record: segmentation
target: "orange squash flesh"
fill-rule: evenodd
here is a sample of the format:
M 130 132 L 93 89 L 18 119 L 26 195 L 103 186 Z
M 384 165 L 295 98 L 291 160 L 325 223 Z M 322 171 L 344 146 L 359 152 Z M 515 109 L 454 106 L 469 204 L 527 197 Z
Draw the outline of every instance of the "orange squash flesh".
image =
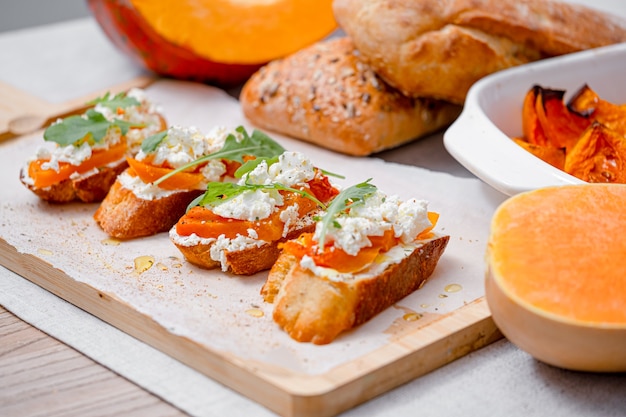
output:
M 567 107 L 573 112 L 585 115 L 591 119 L 603 124 L 609 128 L 618 132 L 623 136 L 626 136 L 626 105 L 618 105 L 604 100 L 593 90 L 588 85 L 584 85 L 569 101 Z
M 146 184 L 152 183 L 173 171 L 173 169 L 164 167 L 159 167 L 131 158 L 127 158 L 130 167 L 129 174 L 136 175 Z M 159 187 L 169 190 L 178 190 L 182 189 L 187 190 L 195 189 L 204 179 L 203 174 L 196 172 L 180 172 L 160 183 Z
M 75 173 L 80 174 L 87 172 L 95 168 L 102 167 L 122 159 L 126 153 L 127 149 L 126 141 L 105 150 L 97 150 L 93 151 L 92 156 L 79 165 L 75 165 L 65 162 L 60 162 L 58 170 L 50 169 L 43 169 L 41 166 L 49 160 L 36 160 L 31 162 L 28 167 L 28 175 L 34 182 L 34 186 L 38 188 L 44 188 L 61 182 L 68 179 Z
M 257 221 L 253 221 L 225 218 L 218 215 L 206 208 L 198 206 L 191 208 L 179 221 L 176 225 L 176 232 L 182 236 L 188 236 L 194 233 L 200 237 L 205 238 L 217 238 L 223 234 L 227 238 L 234 239 L 237 235 L 248 236 L 248 229 L 254 229 L 258 235 L 258 239 L 269 242 L 279 240 L 282 236 L 284 223 L 280 218 L 281 211 L 294 204 L 298 204 L 300 216 L 303 216 L 315 209 L 316 205 L 313 201 L 297 194 L 291 193 L 283 193 L 284 203 L 280 211 L 273 212 L 268 218 Z
M 527 94 L 524 100 L 522 122 L 524 136 L 528 142 L 535 145 L 569 149 L 574 146 L 581 134 L 591 123 L 587 118 L 570 111 L 563 101 L 565 91 L 549 89 L 538 86 L 534 86 Z
M 572 150 L 565 157 L 564 171 L 585 181 L 596 183 L 626 183 L 626 138 L 622 135 L 600 123 L 595 123 L 586 130 Z
M 291 254 L 300 259 L 305 255 L 310 256 L 317 266 L 331 268 L 342 273 L 352 273 L 360 271 L 372 263 L 379 254 L 389 251 L 392 247 L 398 244 L 399 240 L 394 235 L 393 228 L 385 231 L 382 236 L 368 236 L 372 246 L 362 248 L 356 255 L 347 254 L 343 249 L 334 247 L 332 243 L 324 247 L 323 253 L 317 250 L 317 242 L 313 240 L 313 233 L 307 233 L 302 235 L 296 240 L 286 242 L 283 246 L 284 251 Z M 417 236 L 417 240 L 432 238 L 432 230 L 435 226 L 439 218 L 439 214 L 435 212 L 428 212 L 428 217 L 431 223 L 429 227 L 424 230 Z
M 131 0 L 132 4 L 157 33 L 172 44 L 180 46 L 202 57 L 215 62 L 243 64 L 252 64 L 263 63 L 285 56 L 321 39 L 332 32 L 336 26 L 331 6 L 333 0 L 205 0 L 191 1 L 187 0 L 175 1 Z
M 517 303 L 564 321 L 583 325 L 622 326 L 626 331 L 626 241 L 620 232 L 626 228 L 626 186 L 617 184 L 586 184 L 575 186 L 552 187 L 520 194 L 508 200 L 500 206 L 493 217 L 487 257 L 491 275 L 496 283 Z
M 532 144 L 520 138 L 513 138 L 513 141 L 526 150 L 544 161 L 557 168 L 563 170 L 565 163 L 565 150 L 562 148 L 557 148 L 550 146 Z
M 256 221 L 251 221 L 221 217 L 206 207 L 198 206 L 191 208 L 176 224 L 176 233 L 182 236 L 188 236 L 195 234 L 202 238 L 217 238 L 222 234 L 231 239 L 238 235 L 247 236 L 249 228 L 255 230 L 259 239 L 268 242 L 277 241 L 281 239 L 284 227 L 284 221 L 280 219 L 281 213 L 290 206 L 297 204 L 299 217 L 303 217 L 317 209 L 317 204 L 312 200 L 294 192 L 279 191 L 283 198 L 283 204 L 267 218 Z M 331 185 L 326 176 L 321 177 L 317 176 L 308 183 L 308 192 L 313 194 L 320 201 L 326 203 L 338 194 L 338 190 Z

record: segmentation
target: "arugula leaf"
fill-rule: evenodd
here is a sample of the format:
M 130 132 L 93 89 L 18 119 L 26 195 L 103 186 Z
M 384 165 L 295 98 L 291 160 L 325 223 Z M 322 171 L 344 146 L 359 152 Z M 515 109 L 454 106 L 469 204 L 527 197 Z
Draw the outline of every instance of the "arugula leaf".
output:
M 252 136 L 248 134 L 243 126 L 239 126 L 235 130 L 242 134 L 243 138 L 239 143 L 233 134 L 229 134 L 225 141 L 224 146 L 218 151 L 195 160 L 174 170 L 155 181 L 153 185 L 157 185 L 176 174 L 195 166 L 213 159 L 223 159 L 240 162 L 244 165 L 240 169 L 247 164 L 243 158 L 247 156 L 255 156 L 256 159 L 261 159 L 256 164 L 263 160 L 276 157 L 285 152 L 285 149 L 263 132 L 256 130 L 253 131 Z M 246 170 L 252 165 L 247 165 Z
M 160 132 L 154 134 L 148 137 L 142 141 L 141 145 L 141 149 L 145 154 L 156 151 L 156 149 L 168 134 L 168 130 L 167 129 Z
M 76 115 L 67 117 L 60 122 L 52 125 L 47 128 L 44 133 L 44 140 L 55 142 L 62 146 L 73 145 L 77 146 L 85 140 L 91 140 L 95 143 L 101 142 L 105 136 L 109 127 L 116 126 L 120 128 L 122 135 L 126 134 L 129 128 L 137 125 L 132 123 L 117 119 L 109 121 L 100 113 L 92 109 L 88 109 L 84 116 Z
M 376 192 L 377 188 L 374 184 L 370 184 L 371 178 L 368 180 L 345 189 L 337 195 L 329 205 L 321 220 L 321 228 L 318 240 L 318 245 L 321 251 L 323 251 L 325 243 L 327 230 L 332 226 L 338 227 L 337 217 L 343 213 L 348 208 L 363 204 L 369 196 Z
M 136 99 L 132 97 L 128 97 L 125 92 L 121 92 L 112 97 L 108 91 L 103 97 L 100 97 L 88 102 L 89 105 L 94 105 L 99 104 L 112 110 L 117 110 L 117 108 L 125 108 L 140 105 L 140 102 Z
M 251 183 L 240 184 L 224 182 L 212 182 L 208 184 L 205 194 L 195 201 L 195 205 L 200 205 L 204 207 L 209 206 L 214 206 L 231 199 L 247 191 L 252 191 L 261 190 L 265 191 L 274 190 L 282 190 L 296 193 L 315 202 L 319 207 L 326 208 L 325 204 L 320 201 L 311 194 L 303 190 L 292 188 L 279 183 L 263 184 L 249 184 Z M 189 207 L 193 207 L 191 204 Z

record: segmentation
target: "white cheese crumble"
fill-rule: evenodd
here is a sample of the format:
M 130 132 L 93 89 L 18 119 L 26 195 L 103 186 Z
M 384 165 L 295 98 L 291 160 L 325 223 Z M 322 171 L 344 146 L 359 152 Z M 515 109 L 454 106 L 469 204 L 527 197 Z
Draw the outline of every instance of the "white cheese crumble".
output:
M 228 270 L 228 266 L 226 258 L 226 253 L 240 251 L 254 247 L 259 247 L 267 243 L 259 240 L 253 237 L 239 235 L 235 238 L 231 239 L 225 237 L 225 235 L 220 235 L 210 248 L 210 255 L 212 260 L 220 262 L 222 271 L 226 272 Z
M 281 212 L 279 216 L 280 219 L 284 224 L 282 235 L 283 238 L 287 236 L 294 226 L 298 224 L 299 216 L 299 204 L 293 204 Z
M 135 98 L 141 104 L 125 108 L 123 113 L 120 114 L 98 102 L 94 107 L 94 111 L 101 113 L 109 122 L 116 118 L 136 125 L 141 125 L 145 127 L 129 129 L 125 135 L 128 146 L 131 150 L 136 147 L 147 137 L 161 130 L 160 107 L 149 101 L 143 89 L 134 88 L 128 91 L 127 96 Z M 43 145 L 37 149 L 35 154 L 28 162 L 39 159 L 39 160 L 49 160 L 41 165 L 42 169 L 54 170 L 58 172 L 60 163 L 68 163 L 75 166 L 79 166 L 92 156 L 93 151 L 101 149 L 107 149 L 120 143 L 122 139 L 122 133 L 120 127 L 114 126 L 109 128 L 101 141 L 92 145 L 85 142 L 78 146 L 71 145 L 65 146 L 58 146 L 54 143 L 47 143 L 47 147 Z M 60 123 L 64 119 L 58 119 L 54 123 Z M 87 118 L 86 112 L 80 117 Z
M 265 161 L 261 162 L 254 170 L 248 173 L 242 178 L 241 183 L 263 184 L 280 183 L 286 186 L 291 187 L 298 184 L 303 184 L 313 179 L 315 175 L 314 167 L 310 160 L 302 153 L 293 151 L 294 152 L 285 152 L 279 156 L 278 162 L 270 165 L 269 168 Z
M 127 131 L 126 136 L 128 146 L 135 152 L 138 148 L 144 139 L 162 130 L 162 123 L 160 114 L 162 113 L 161 107 L 149 100 L 144 90 L 139 88 L 132 88 L 127 92 L 127 96 L 136 99 L 139 103 L 138 105 L 125 107 L 120 115 L 114 110 L 100 103 L 96 104 L 94 110 L 100 113 L 108 120 L 118 119 L 137 125 L 142 125 L 142 127 L 133 127 Z
M 236 219 L 253 221 L 268 218 L 276 207 L 283 204 L 282 196 L 277 191 L 273 190 L 269 192 L 262 190 L 251 190 L 242 193 L 227 201 L 212 208 L 213 212 L 223 217 Z
M 362 248 L 372 246 L 368 236 L 382 236 L 386 230 L 393 228 L 395 236 L 404 244 L 409 244 L 416 238 L 419 233 L 431 225 L 428 215 L 428 203 L 423 200 L 411 199 L 405 202 L 401 201 L 397 196 L 386 196 L 383 192 L 378 191 L 365 200 L 364 204 L 351 208 L 347 214 L 337 218 L 336 222 L 339 227 L 331 227 L 326 230 L 326 242 L 334 242 L 334 246 L 342 249 L 350 255 L 356 255 Z M 322 229 L 321 223 L 317 223 L 314 239 L 318 241 Z
M 151 156 L 150 163 L 156 166 L 164 165 L 174 169 L 217 151 L 222 148 L 228 135 L 232 133 L 240 141 L 242 137 L 239 133 L 221 126 L 215 127 L 206 135 L 202 133 L 195 127 L 171 126 L 168 131 L 167 135 L 157 147 L 155 151 L 148 154 L 142 151 L 137 152 L 136 160 L 144 160 Z M 180 190 L 166 190 L 154 185 L 145 183 L 137 177 L 124 176 L 126 177 L 118 177 L 123 187 L 129 189 L 139 198 L 146 200 L 151 200 L 166 197 Z M 226 172 L 226 167 L 220 159 L 209 160 L 200 171 L 204 178 L 195 188 L 204 190 L 209 182 L 219 181 Z
M 246 174 L 238 181 L 239 185 L 251 184 L 264 185 L 279 183 L 288 187 L 292 187 L 299 184 L 303 184 L 313 179 L 315 175 L 315 170 L 309 159 L 299 152 L 285 152 L 279 156 L 278 162 L 268 166 L 267 162 L 263 161 L 253 170 Z M 212 211 L 223 217 L 252 221 L 268 218 L 277 207 L 283 205 L 283 198 L 277 190 L 247 190 L 231 199 L 219 203 L 212 207 Z
M 172 126 L 169 129 L 166 136 L 158 146 L 155 151 L 148 154 L 140 150 L 136 156 L 136 160 L 144 160 L 149 156 L 153 158 L 151 163 L 157 166 L 165 164 L 172 168 L 177 168 L 193 161 L 203 156 L 216 152 L 222 148 L 226 138 L 231 132 L 225 128 L 215 128 L 206 135 L 202 133 L 195 127 Z
M 145 183 L 137 176 L 133 176 L 124 171 L 117 178 L 117 180 L 123 188 L 130 190 L 137 198 L 149 201 L 161 199 L 182 191 L 179 190 L 170 190 L 164 189 L 150 183 Z

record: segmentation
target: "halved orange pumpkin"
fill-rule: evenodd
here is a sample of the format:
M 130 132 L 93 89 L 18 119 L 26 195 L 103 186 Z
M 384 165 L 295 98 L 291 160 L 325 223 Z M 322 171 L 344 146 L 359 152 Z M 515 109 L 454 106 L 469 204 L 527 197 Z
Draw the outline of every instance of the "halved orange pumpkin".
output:
M 178 1 L 156 0 L 88 0 L 94 16 L 110 39 L 124 51 L 158 74 L 179 78 L 192 79 L 223 85 L 234 85 L 242 82 L 261 66 L 271 60 L 283 57 L 315 42 L 330 34 L 336 27 L 330 0 L 182 0 Z
M 493 215 L 487 249 L 486 298 L 495 323 L 509 340 L 541 361 L 564 368 L 585 371 L 626 371 L 626 249 L 626 241 L 620 234 L 626 226 L 626 184 L 584 184 L 543 188 L 516 195 L 503 203 Z

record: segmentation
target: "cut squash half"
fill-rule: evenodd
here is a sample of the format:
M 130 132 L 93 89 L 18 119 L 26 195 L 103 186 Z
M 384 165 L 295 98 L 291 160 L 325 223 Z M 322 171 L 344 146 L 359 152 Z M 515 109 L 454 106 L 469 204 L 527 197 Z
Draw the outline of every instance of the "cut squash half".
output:
M 336 26 L 331 6 L 332 0 L 188 0 L 173 1 L 131 0 L 135 8 L 160 36 L 173 44 L 187 49 L 201 57 L 215 62 L 243 64 L 257 64 L 283 57 L 319 40 L 332 33 Z
M 626 184 L 584 184 L 545 188 L 519 194 L 505 201 L 495 212 L 492 221 L 487 250 L 486 298 L 495 323 L 509 340 L 541 361 L 564 368 L 583 371 L 626 371 L 626 241 L 620 233 L 626 228 Z

